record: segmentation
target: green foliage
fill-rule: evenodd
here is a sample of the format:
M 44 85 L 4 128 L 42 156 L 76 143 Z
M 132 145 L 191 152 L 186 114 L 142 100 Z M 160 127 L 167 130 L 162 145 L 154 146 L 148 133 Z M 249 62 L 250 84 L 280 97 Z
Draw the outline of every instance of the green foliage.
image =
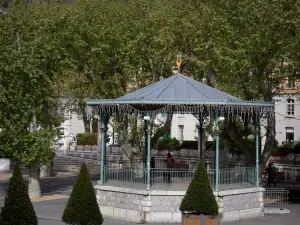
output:
M 155 146 L 161 137 L 162 138 L 169 137 L 170 135 L 170 127 L 168 127 L 162 126 L 164 127 L 160 127 L 156 129 L 156 131 L 151 139 L 151 146 Z
M 77 136 L 77 145 L 91 145 L 89 146 L 97 145 L 98 135 L 97 133 L 78 133 Z
M 54 138 L 56 133 L 55 129 L 44 129 L 38 130 L 31 132 L 29 130 L 21 129 L 15 131 L 16 136 L 1 134 L 7 131 L 7 128 L 0 133 L 0 151 L 4 151 L 12 158 L 19 160 L 24 164 L 29 165 L 36 162 L 37 157 L 43 163 L 45 163 L 52 159 L 53 151 Z M 14 131 L 8 130 L 10 135 Z M 14 125 L 11 127 L 17 129 Z
M 287 143 L 289 144 L 284 144 L 273 149 L 273 152 L 279 152 L 287 154 L 291 153 L 294 147 L 292 143 Z
M 192 149 L 197 150 L 198 148 L 198 141 L 183 141 L 181 145 L 180 146 L 181 149 Z
M 215 141 L 209 142 L 206 141 L 205 144 L 205 150 L 215 150 L 216 148 L 216 146 Z
M 83 163 L 80 172 L 74 185 L 73 189 L 62 217 L 63 222 L 72 225 L 100 225 L 104 222 L 97 202 L 95 193 L 87 167 L 85 163 Z
M 0 158 L 11 158 L 12 157 L 12 153 L 11 152 L 6 150 L 7 149 L 2 149 L 4 150 L 0 150 Z
M 5 198 L 4 206 L 1 208 L 0 219 L 0 225 L 38 225 L 38 220 L 35 213 L 34 209 L 29 197 L 27 188 L 26 188 L 18 163 L 14 169 L 13 174 L 10 180 L 7 195 Z
M 61 12 L 54 3 L 46 6 L 42 4 L 27 4 L 25 0 L 15 1 L 11 4 L 7 13 L 0 15 L 0 30 L 2 31 L 0 37 L 0 49 L 2 53 L 0 57 L 0 129 L 0 151 L 7 151 L 10 155 L 28 165 L 33 164 L 40 160 L 47 163 L 51 157 L 55 133 L 53 128 L 61 123 L 63 117 L 59 111 L 60 103 L 57 99 L 59 97 L 58 90 L 58 82 L 61 72 L 66 70 L 64 55 L 65 50 L 62 50 L 62 39 L 57 39 L 58 31 L 58 27 L 63 27 L 61 23 L 64 19 L 62 15 L 57 18 L 56 13 Z
M 179 141 L 175 138 L 165 137 L 158 141 L 157 145 L 157 149 L 162 149 L 175 150 L 180 149 Z
M 130 133 L 129 142 L 135 147 L 140 147 L 140 148 L 144 146 L 144 136 L 145 132 L 144 123 L 138 124 L 138 122 L 135 118 L 134 120 L 130 122 Z
M 271 100 L 272 96 L 278 92 L 281 80 L 288 74 L 291 79 L 298 78 L 300 57 L 299 20 L 299 1 L 286 1 L 216 0 L 208 1 L 154 0 L 150 1 L 144 0 L 119 1 L 109 0 L 79 0 L 71 3 L 67 1 L 50 1 L 44 2 L 19 0 L 10 6 L 8 12 L 0 15 L 0 101 L 0 129 L 6 129 L 5 140 L 12 140 L 14 136 L 21 138 L 25 129 L 27 129 L 35 111 L 38 124 L 45 128 L 55 126 L 61 122 L 61 114 L 56 112 L 60 105 L 55 101 L 59 97 L 69 98 L 75 105 L 74 111 L 78 112 L 88 126 L 88 121 L 85 114 L 85 99 L 90 98 L 114 98 L 172 75 L 177 54 L 181 52 L 183 57 L 182 72 L 198 80 L 206 77 L 209 85 L 215 85 L 220 89 L 247 100 Z M 274 133 L 270 126 L 267 130 L 265 149 L 269 150 L 273 148 Z M 241 150 L 243 133 L 238 131 L 238 135 L 228 135 Z M 132 140 L 138 137 L 134 133 Z M 268 126 L 272 123 L 268 120 Z M 273 88 L 277 88 L 275 93 Z
M 208 175 L 205 168 L 204 161 L 200 159 L 197 169 L 191 182 L 187 190 L 186 194 L 181 203 L 180 207 L 180 211 L 189 212 L 195 214 L 213 215 L 218 214 L 218 206 L 209 181 Z
M 294 154 L 300 154 L 300 144 L 299 143 L 295 144 L 295 145 L 292 151 Z

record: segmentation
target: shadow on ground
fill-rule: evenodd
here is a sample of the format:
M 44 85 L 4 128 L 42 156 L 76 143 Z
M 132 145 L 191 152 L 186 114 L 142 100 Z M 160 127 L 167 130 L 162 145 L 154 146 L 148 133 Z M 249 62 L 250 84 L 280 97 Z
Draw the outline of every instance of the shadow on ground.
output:
M 64 177 L 59 177 L 43 178 L 40 180 L 41 190 L 43 195 L 53 194 L 57 193 L 58 194 L 68 194 L 71 192 L 72 188 L 73 185 L 76 180 L 77 176 L 66 176 Z M 0 197 L 4 197 L 6 194 L 8 186 L 8 181 L 5 181 L 0 183 Z M 98 180 L 99 180 L 100 176 L 99 174 L 93 174 L 91 176 L 93 184 L 96 185 Z M 25 181 L 28 186 L 28 180 L 25 180 Z

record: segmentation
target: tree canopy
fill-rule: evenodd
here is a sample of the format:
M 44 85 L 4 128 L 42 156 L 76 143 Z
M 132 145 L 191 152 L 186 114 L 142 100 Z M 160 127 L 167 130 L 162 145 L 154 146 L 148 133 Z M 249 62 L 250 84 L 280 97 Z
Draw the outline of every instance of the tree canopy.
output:
M 63 115 L 57 112 L 60 107 L 59 98 L 69 99 L 76 105 L 74 109 L 83 117 L 84 123 L 89 124 L 85 115 L 85 99 L 90 98 L 114 98 L 171 75 L 175 65 L 176 55 L 181 54 L 183 59 L 182 72 L 198 80 L 206 77 L 208 84 L 246 100 L 272 100 L 275 88 L 279 91 L 282 80 L 287 77 L 294 79 L 299 78 L 300 47 L 299 34 L 299 2 L 294 0 L 253 1 L 249 0 L 230 1 L 222 0 L 205 0 L 201 1 L 187 0 L 118 0 L 36 1 L 14 0 L 6 11 L 0 11 L 0 89 L 0 134 L 1 138 L 0 149 L 13 152 L 15 157 L 23 159 L 27 164 L 36 163 L 37 158 L 47 160 L 50 143 L 44 140 L 54 135 L 52 128 L 61 122 Z M 266 158 L 274 145 L 275 125 L 272 121 L 267 121 L 265 153 Z M 236 132 L 237 125 L 231 122 L 225 121 L 230 138 L 237 143 L 243 143 L 241 132 Z M 41 129 L 32 132 L 28 129 L 34 120 Z M 9 1 L 4 1 L 2 5 L 7 7 Z

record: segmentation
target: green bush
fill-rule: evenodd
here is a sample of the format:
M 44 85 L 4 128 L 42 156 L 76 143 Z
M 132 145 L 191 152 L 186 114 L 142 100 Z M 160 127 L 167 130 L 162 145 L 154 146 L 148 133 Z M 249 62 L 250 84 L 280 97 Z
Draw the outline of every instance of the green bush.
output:
M 205 142 L 205 150 L 215 150 L 216 148 L 216 146 L 215 141 L 211 142 L 207 142 L 209 141 Z
M 197 150 L 198 148 L 198 141 L 183 141 L 181 145 L 180 146 L 181 149 L 190 149 Z
M 12 153 L 9 151 L 4 150 L 6 149 L 0 149 L 0 158 L 11 158 L 12 157 Z
M 273 152 L 283 153 L 284 154 L 288 154 L 292 152 L 294 146 L 292 145 L 294 144 L 283 144 L 283 145 L 275 147 L 274 146 Z
M 292 151 L 294 154 L 300 154 L 300 144 L 299 143 L 295 145 Z
M 199 215 L 199 214 L 210 215 L 214 215 L 218 214 L 218 206 L 209 181 L 208 175 L 205 168 L 204 162 L 202 159 L 198 164 L 198 166 L 193 178 L 189 186 L 185 196 L 182 201 L 180 207 L 180 211 L 188 212 Z
M 103 223 L 103 218 L 98 205 L 97 202 L 95 193 L 87 167 L 85 163 L 83 163 L 80 172 L 74 185 L 73 189 L 62 217 L 63 222 L 72 225 L 99 225 Z
M 180 149 L 179 141 L 175 138 L 171 138 L 167 137 L 166 138 L 160 139 L 157 144 L 157 149 L 161 149 L 174 150 Z
M 97 145 L 98 135 L 97 133 L 81 133 L 77 134 L 77 145 L 91 145 L 89 146 Z
M 14 168 L 13 175 L 10 180 L 7 195 L 5 199 L 4 205 L 1 209 L 0 218 L 0 225 L 38 225 L 38 220 L 28 194 L 28 190 L 25 185 L 18 163 Z

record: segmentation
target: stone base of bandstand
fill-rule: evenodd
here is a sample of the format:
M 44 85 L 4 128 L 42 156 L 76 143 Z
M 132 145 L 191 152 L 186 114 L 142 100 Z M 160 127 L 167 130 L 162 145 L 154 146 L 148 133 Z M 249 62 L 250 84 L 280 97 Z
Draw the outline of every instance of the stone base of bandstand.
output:
M 154 190 L 150 191 L 133 189 L 129 188 L 97 185 L 95 188 L 96 190 L 97 200 L 103 216 L 116 218 L 139 222 L 164 222 L 168 223 L 173 222 L 181 222 L 182 220 L 179 208 L 181 201 L 184 196 L 186 191 L 162 191 Z M 221 222 L 230 221 L 248 218 L 259 217 L 263 216 L 263 188 L 249 188 L 245 189 L 231 190 L 226 191 L 214 192 L 217 201 L 219 205 L 219 212 L 221 216 Z

